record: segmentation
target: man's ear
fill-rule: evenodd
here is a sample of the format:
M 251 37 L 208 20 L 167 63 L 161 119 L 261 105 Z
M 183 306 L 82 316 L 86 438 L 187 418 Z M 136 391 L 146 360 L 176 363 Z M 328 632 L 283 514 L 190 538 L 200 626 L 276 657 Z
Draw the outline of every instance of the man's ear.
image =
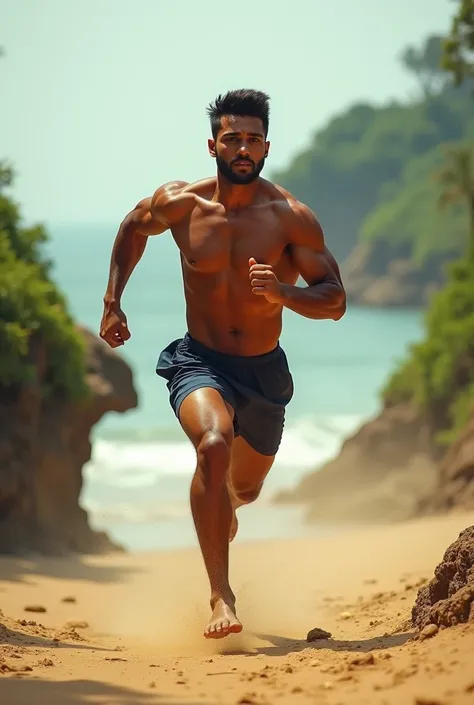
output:
M 215 141 L 212 139 L 208 139 L 208 150 L 211 157 L 215 158 L 216 156 L 216 148 Z

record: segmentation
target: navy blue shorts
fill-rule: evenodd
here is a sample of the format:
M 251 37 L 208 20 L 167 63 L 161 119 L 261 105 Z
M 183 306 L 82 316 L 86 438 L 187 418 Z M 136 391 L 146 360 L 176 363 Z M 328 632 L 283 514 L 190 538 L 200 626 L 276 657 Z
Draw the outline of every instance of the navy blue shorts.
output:
M 285 416 L 285 408 L 293 396 L 293 382 L 286 356 L 280 345 L 268 353 L 256 356 L 239 356 L 220 353 L 198 342 L 186 333 L 184 338 L 173 341 L 160 354 L 155 373 L 167 380 L 167 386 L 170 393 L 170 403 L 178 419 L 181 404 L 188 394 L 200 388 L 209 387 L 216 389 L 234 409 L 234 433 L 243 437 L 255 451 L 261 454 L 271 456 L 275 455 L 281 442 Z

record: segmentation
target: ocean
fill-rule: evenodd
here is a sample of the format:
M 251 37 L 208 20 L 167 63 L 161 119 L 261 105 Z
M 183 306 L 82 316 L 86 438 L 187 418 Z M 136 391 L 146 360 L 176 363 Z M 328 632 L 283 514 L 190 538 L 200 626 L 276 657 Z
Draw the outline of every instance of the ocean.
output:
M 160 349 L 185 333 L 184 301 L 178 252 L 169 233 L 150 239 L 143 258 L 132 275 L 122 300 L 132 337 L 119 351 L 132 367 L 139 396 L 139 409 L 123 414 L 109 414 L 94 428 L 92 458 L 85 467 L 81 504 L 89 513 L 92 527 L 107 531 L 111 537 L 132 551 L 167 550 L 197 545 L 188 499 L 189 485 L 194 466 L 194 452 L 170 408 L 165 382 L 155 375 L 155 366 Z M 258 503 L 240 510 L 240 529 L 236 541 L 261 540 L 335 531 L 337 527 L 321 527 L 305 524 L 301 507 L 275 507 L 270 499 L 278 490 L 294 486 L 303 475 L 316 469 L 337 453 L 343 440 L 380 408 L 379 392 L 390 371 L 411 343 L 419 339 L 422 331 L 422 311 L 372 309 L 350 306 L 342 321 L 312 321 L 285 310 L 281 344 L 286 352 L 295 383 L 295 394 L 288 408 L 286 425 L 280 450 Z M 112 247 L 117 225 L 47 225 L 51 238 L 48 250 L 54 262 L 54 278 L 67 295 L 74 318 L 98 333 Z

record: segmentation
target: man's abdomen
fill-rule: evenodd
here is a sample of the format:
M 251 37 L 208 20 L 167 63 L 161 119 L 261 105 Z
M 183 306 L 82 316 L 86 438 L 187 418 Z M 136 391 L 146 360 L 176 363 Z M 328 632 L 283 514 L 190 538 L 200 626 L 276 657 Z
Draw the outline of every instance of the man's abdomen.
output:
M 243 299 L 239 306 L 225 300 L 215 301 L 207 301 L 203 299 L 198 301 L 188 300 L 186 309 L 187 327 L 191 336 L 206 346 L 224 353 L 248 356 L 260 355 L 275 349 L 281 334 L 282 326 L 282 307 L 265 301 L 266 306 L 261 304 L 251 304 Z

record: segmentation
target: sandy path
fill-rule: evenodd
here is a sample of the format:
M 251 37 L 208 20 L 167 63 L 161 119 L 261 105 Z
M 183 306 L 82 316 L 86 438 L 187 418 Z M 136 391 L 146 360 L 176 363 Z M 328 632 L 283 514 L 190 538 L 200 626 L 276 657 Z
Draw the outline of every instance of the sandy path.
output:
M 27 561 L 0 558 L 0 606 L 5 616 L 0 619 L 0 703 L 11 705 L 59 705 L 169 703 L 262 703 L 383 704 L 465 704 L 474 702 L 474 624 L 447 630 L 424 642 L 413 641 L 406 622 L 420 582 L 429 577 L 445 549 L 464 527 L 474 523 L 473 514 L 349 532 L 328 538 L 234 545 L 232 553 L 233 583 L 245 632 L 218 642 L 206 642 L 200 634 L 208 616 L 206 580 L 197 550 L 99 558 Z M 331 631 L 333 639 L 309 644 L 304 637 L 315 625 Z M 48 611 L 39 614 L 24 612 L 25 605 L 41 604 Z M 69 620 L 86 622 L 90 626 L 66 627 Z M 62 602 L 65 596 L 75 596 L 76 603 Z

